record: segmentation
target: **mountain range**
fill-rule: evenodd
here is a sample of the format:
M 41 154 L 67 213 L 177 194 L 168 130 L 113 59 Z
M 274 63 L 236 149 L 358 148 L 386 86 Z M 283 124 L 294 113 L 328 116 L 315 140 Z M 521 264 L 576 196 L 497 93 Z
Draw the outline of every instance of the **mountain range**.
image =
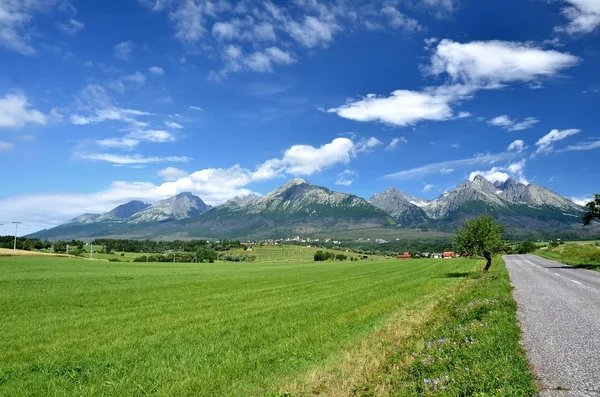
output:
M 266 195 L 237 197 L 213 208 L 191 193 L 182 193 L 150 205 L 136 200 L 119 206 L 104 214 L 83 214 L 55 228 L 34 233 L 30 237 L 61 239 L 102 237 L 125 238 L 277 238 L 295 235 L 322 235 L 364 230 L 394 230 L 410 228 L 424 228 L 445 231 L 452 230 L 465 220 L 481 214 L 490 214 L 511 228 L 523 230 L 561 230 L 580 224 L 584 209 L 566 198 L 542 186 L 534 184 L 526 185 L 512 179 L 501 182 L 492 183 L 481 176 L 477 176 L 471 181 L 466 181 L 433 200 L 414 197 L 393 188 L 372 196 L 368 201 L 355 195 L 332 191 L 326 188 L 313 185 L 302 179 L 294 179 Z

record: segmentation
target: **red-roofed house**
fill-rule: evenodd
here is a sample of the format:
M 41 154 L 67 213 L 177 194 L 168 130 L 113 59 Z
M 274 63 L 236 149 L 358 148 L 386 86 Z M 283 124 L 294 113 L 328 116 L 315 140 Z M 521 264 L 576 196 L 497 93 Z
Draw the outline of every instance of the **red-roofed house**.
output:
M 401 255 L 397 255 L 397 259 L 411 259 L 411 255 L 407 252 L 405 252 L 405 253 Z
M 443 256 L 444 259 L 453 258 L 455 257 L 455 253 L 453 252 L 445 252 L 444 251 Z

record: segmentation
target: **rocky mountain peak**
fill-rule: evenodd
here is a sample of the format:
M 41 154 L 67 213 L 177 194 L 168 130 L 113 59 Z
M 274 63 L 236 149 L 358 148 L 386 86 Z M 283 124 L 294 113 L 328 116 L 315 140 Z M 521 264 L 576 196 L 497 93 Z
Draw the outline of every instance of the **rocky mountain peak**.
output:
M 120 205 L 96 218 L 95 222 L 112 221 L 122 221 L 126 220 L 138 212 L 150 207 L 150 204 L 145 203 L 139 200 L 134 200 L 127 203 Z

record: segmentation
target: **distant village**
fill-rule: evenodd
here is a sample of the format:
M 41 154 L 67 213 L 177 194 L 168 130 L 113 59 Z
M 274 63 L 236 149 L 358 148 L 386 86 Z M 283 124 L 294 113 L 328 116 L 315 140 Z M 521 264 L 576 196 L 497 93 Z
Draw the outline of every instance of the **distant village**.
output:
M 252 250 L 252 247 L 258 245 L 263 246 L 274 245 L 295 244 L 299 245 L 306 244 L 306 248 L 312 248 L 319 247 L 320 244 L 332 244 L 335 246 L 340 246 L 343 242 L 329 238 L 314 238 L 295 236 L 278 239 L 270 239 L 266 240 L 241 242 L 241 245 L 245 246 L 248 250 Z M 426 252 L 414 253 L 404 252 L 396 255 L 396 259 L 402 260 L 411 259 L 429 258 L 432 259 L 450 259 L 468 256 L 467 254 L 456 253 L 452 251 L 445 251 L 443 252 Z M 378 238 L 373 240 L 369 238 L 359 238 L 353 241 L 360 243 L 390 244 L 388 240 Z M 395 239 L 395 241 L 400 241 L 400 239 Z M 350 252 L 350 250 L 346 250 L 346 252 Z

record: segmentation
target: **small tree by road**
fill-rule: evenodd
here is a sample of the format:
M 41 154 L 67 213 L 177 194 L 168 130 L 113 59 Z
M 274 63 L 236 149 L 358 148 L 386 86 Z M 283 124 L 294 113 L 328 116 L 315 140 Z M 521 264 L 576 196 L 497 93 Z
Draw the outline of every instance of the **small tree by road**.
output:
M 588 202 L 585 206 L 588 211 L 586 213 L 583 217 L 583 222 L 585 226 L 589 225 L 594 219 L 600 220 L 600 194 L 595 194 L 594 200 Z
M 488 271 L 492 264 L 492 259 L 494 255 L 501 252 L 504 246 L 502 241 L 503 225 L 499 224 L 493 217 L 485 215 L 465 222 L 455 233 L 454 240 L 454 245 L 457 252 L 466 252 L 473 255 L 478 255 L 484 257 L 487 262 L 484 271 Z

